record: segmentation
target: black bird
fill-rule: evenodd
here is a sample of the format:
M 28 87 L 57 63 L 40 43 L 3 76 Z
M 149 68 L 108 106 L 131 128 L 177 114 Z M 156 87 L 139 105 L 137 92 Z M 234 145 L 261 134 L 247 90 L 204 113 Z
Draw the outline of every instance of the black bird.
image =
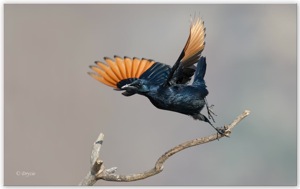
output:
M 125 96 L 130 96 L 135 94 L 139 94 L 147 97 L 155 107 L 160 109 L 178 112 L 187 115 L 191 116 L 195 119 L 207 122 L 216 129 L 218 133 L 222 134 L 224 130 L 214 127 L 207 117 L 200 112 L 206 104 L 208 115 L 208 117 L 214 121 L 212 115 L 213 113 L 208 105 L 205 97 L 209 94 L 205 84 L 204 78 L 206 70 L 206 58 L 201 56 L 201 54 L 205 46 L 205 30 L 204 23 L 200 18 L 195 18 L 191 23 L 189 36 L 184 48 L 176 62 L 172 68 L 168 65 L 149 59 L 141 58 L 143 59 L 124 57 L 114 56 L 115 60 L 105 57 L 104 58 L 107 64 L 97 61 L 95 62 L 97 66 L 90 66 L 91 69 L 97 73 L 89 72 L 92 77 L 101 82 L 118 90 L 126 90 L 122 94 Z M 187 84 L 195 73 L 194 82 L 190 85 Z M 197 67 L 193 65 L 197 63 Z

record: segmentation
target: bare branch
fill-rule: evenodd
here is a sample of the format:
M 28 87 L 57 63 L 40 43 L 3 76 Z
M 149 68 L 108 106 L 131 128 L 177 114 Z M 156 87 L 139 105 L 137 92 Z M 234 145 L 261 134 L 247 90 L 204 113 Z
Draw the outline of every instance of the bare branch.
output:
M 86 176 L 80 183 L 79 185 L 85 186 L 89 185 L 88 186 L 94 185 L 97 180 L 97 175 L 104 170 L 103 162 L 104 161 L 100 160 L 100 150 L 103 143 L 104 138 L 104 134 L 102 133 L 100 133 L 96 141 L 94 142 L 92 151 L 90 159 L 91 169 L 89 173 Z
M 250 110 L 246 110 L 241 114 L 229 125 L 224 125 L 225 133 L 222 135 L 218 134 L 214 134 L 209 136 L 188 141 L 178 145 L 168 151 L 159 158 L 153 168 L 147 171 L 141 173 L 126 175 L 122 175 L 114 174 L 117 168 L 115 167 L 109 169 L 105 169 L 102 161 L 99 156 L 100 149 L 103 142 L 104 135 L 101 132 L 94 145 L 91 157 L 91 169 L 90 171 L 80 184 L 81 185 L 94 185 L 97 180 L 115 181 L 122 182 L 129 182 L 144 179 L 151 176 L 155 175 L 159 173 L 163 170 L 163 165 L 166 160 L 173 155 L 187 148 L 206 143 L 216 140 L 218 140 L 223 137 L 229 137 L 231 133 L 233 128 L 241 121 L 250 114 Z
M 102 133 L 100 133 L 98 137 L 94 143 L 91 155 L 90 161 L 91 165 L 94 165 L 96 161 L 99 156 L 101 147 L 103 143 L 104 138 L 104 134 Z

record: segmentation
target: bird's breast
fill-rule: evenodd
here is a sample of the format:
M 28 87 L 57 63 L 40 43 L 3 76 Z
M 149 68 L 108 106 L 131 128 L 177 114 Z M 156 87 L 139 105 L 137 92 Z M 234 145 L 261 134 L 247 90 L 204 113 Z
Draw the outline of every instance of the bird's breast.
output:
M 170 87 L 171 88 L 167 88 L 159 89 L 151 93 L 148 97 L 150 101 L 151 101 L 153 105 L 160 109 L 168 110 L 190 115 L 200 112 L 204 106 L 205 103 L 204 98 L 202 98 L 198 91 L 190 88 Z

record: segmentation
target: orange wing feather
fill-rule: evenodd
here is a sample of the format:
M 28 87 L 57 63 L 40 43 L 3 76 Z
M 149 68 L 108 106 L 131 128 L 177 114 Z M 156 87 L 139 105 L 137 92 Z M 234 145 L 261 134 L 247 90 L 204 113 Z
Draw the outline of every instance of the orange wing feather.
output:
M 136 78 L 137 77 L 136 74 L 137 73 L 140 61 L 141 60 L 135 57 L 133 59 L 132 66 L 132 70 L 131 74 L 132 72 L 132 77 Z
M 124 61 L 121 57 L 115 56 L 116 63 L 120 71 L 122 78 L 123 79 L 127 78 L 126 69 L 124 62 Z
M 117 64 L 111 59 L 107 57 L 104 58 L 105 60 L 108 64 L 111 69 L 118 78 L 120 81 L 122 78 L 122 76 L 119 69 Z
M 101 76 L 107 81 L 111 83 L 112 84 L 113 84 L 117 81 L 113 81 L 115 80 L 106 73 L 108 72 L 105 72 L 99 68 L 95 66 L 91 66 L 92 71 L 93 70 Z
M 126 70 L 127 77 L 131 78 L 132 77 L 131 73 L 132 67 L 132 59 L 131 59 L 128 57 L 124 57 L 124 59 Z
M 104 58 L 107 63 L 107 64 L 97 61 L 95 62 L 97 66 L 90 66 L 91 69 L 97 73 L 89 72 L 90 76 L 106 85 L 116 88 L 117 88 L 117 84 L 121 81 L 125 79 L 132 78 L 138 78 L 148 69 L 155 63 L 153 60 L 144 59 L 133 58 L 133 61 L 132 59 L 128 57 L 124 57 L 124 59 L 118 56 L 115 56 L 115 61 L 107 57 Z
M 205 45 L 205 30 L 204 23 L 201 19 L 197 18 L 198 19 L 194 19 L 194 20 L 191 24 L 190 30 L 190 34 L 187 42 L 184 48 L 184 56 L 181 61 L 181 63 L 185 66 L 191 66 L 189 65 L 196 63 L 193 61 L 189 61 L 189 59 L 194 58 L 192 57 L 199 56 L 199 58 L 201 53 L 204 49 Z
M 112 79 L 116 82 L 119 80 L 115 73 L 111 70 L 111 68 L 106 65 L 105 64 L 101 62 L 97 62 L 96 64 L 100 67 L 95 67 L 94 65 L 92 69 L 98 73 L 98 74 L 102 75 L 99 73 L 98 72 L 101 72 L 96 70 L 97 69 L 101 70 L 102 72 L 105 71 L 110 77 Z M 100 69 L 101 68 L 103 69 Z
M 145 66 L 147 61 L 146 59 L 142 59 L 139 64 L 138 71 L 137 69 L 136 77 L 139 78 L 140 76 L 144 71 Z
M 94 73 L 90 72 L 88 74 L 95 79 L 111 87 L 115 87 L 115 85 L 106 80 L 102 77 Z

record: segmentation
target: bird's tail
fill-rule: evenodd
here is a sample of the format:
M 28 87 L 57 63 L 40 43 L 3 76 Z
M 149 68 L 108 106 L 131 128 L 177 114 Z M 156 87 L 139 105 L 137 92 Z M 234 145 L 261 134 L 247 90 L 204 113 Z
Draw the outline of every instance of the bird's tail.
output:
M 206 71 L 206 57 L 204 57 L 202 56 L 198 62 L 197 65 L 197 67 L 194 79 L 193 85 L 199 86 L 203 86 L 206 87 L 205 83 L 204 78 Z

